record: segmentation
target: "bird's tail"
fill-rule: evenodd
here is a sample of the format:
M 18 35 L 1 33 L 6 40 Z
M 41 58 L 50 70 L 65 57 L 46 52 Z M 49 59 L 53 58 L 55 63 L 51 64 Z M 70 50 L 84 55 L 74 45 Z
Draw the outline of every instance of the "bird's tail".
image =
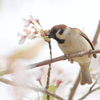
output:
M 92 80 L 90 75 L 89 68 L 90 62 L 86 62 L 88 63 L 81 63 L 79 64 L 81 68 L 80 75 L 80 81 L 81 85 L 90 84 L 92 83 Z

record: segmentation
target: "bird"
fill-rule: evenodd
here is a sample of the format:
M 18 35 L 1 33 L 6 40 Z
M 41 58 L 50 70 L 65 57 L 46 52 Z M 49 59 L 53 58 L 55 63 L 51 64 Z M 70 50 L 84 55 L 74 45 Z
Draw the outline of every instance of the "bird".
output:
M 62 52 L 66 55 L 74 54 L 77 53 L 89 50 L 94 50 L 94 47 L 92 43 L 85 33 L 83 33 L 80 29 L 76 28 L 72 28 L 67 26 L 68 25 L 62 24 L 58 24 L 60 25 L 56 25 L 51 28 L 48 34 L 48 38 L 52 38 L 57 41 L 57 43 Z M 91 58 L 93 57 L 96 58 L 96 54 L 93 54 L 89 55 L 85 55 L 81 57 L 79 57 L 68 59 L 72 64 L 74 61 L 78 63 L 80 67 L 80 83 L 81 85 L 90 84 L 92 83 L 92 79 L 90 75 L 89 68 L 91 62 Z

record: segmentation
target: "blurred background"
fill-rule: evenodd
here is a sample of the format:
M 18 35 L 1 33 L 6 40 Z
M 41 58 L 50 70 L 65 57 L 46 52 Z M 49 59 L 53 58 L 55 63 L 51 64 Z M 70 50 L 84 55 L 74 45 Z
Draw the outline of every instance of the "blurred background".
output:
M 0 0 L 0 68 L 1 70 L 8 69 L 12 68 L 16 70 L 15 66 L 16 67 L 33 63 L 39 62 L 44 60 L 49 59 L 49 51 L 48 44 L 42 39 L 35 39 L 30 41 L 26 41 L 23 45 L 19 45 L 18 42 L 20 38 L 17 35 L 18 32 L 23 33 L 23 26 L 22 19 L 25 18 L 29 18 L 30 13 L 34 17 L 39 18 L 40 22 L 41 23 L 44 30 L 47 29 L 47 30 L 51 28 L 53 26 L 59 24 L 65 24 L 68 26 L 78 28 L 84 32 L 91 39 L 89 40 L 93 40 L 100 18 L 100 1 L 98 0 Z M 58 71 L 59 73 L 60 69 L 66 77 L 64 80 L 74 82 L 77 76 L 79 69 L 79 67 L 77 63 L 71 64 L 67 61 L 60 61 L 62 62 L 57 62 L 51 65 L 55 66 L 53 68 L 53 72 Z M 14 90 L 11 86 L 6 85 L 2 83 L 0 83 L 0 88 L 2 89 L 2 93 L 0 93 L 0 100 L 15 100 L 15 95 L 13 94 Z M 58 56 L 63 55 L 63 54 L 58 47 L 56 43 L 56 41 L 52 40 L 52 52 L 53 58 Z M 75 97 L 75 100 L 83 95 L 87 90 L 84 89 L 84 86 L 80 86 L 83 91 L 80 93 L 79 89 L 77 92 Z M 32 75 L 31 76 L 35 73 L 36 76 L 42 75 L 39 73 L 43 71 L 47 71 L 47 67 L 43 67 L 42 71 L 38 71 L 42 69 L 34 69 L 37 70 L 37 73 L 34 70 L 31 71 Z M 86 98 L 86 100 L 91 100 L 91 97 L 93 100 L 93 95 L 92 95 Z M 96 95 L 98 100 L 100 99 L 100 95 L 97 93 Z M 60 95 L 64 95 L 66 97 L 69 93 Z M 61 90 L 58 90 L 58 94 L 60 94 Z M 98 42 L 100 42 L 100 38 L 99 37 Z M 91 87 L 87 85 L 86 85 L 85 87 Z M 60 77 L 64 77 L 63 74 L 62 76 L 58 76 Z M 38 75 L 36 74 L 38 73 L 40 74 Z M 27 100 L 29 99 L 23 98 Z M 45 72 L 44 77 L 46 74 Z M 52 74 L 51 77 L 53 77 Z M 69 86 L 72 87 L 72 85 Z M 67 86 L 66 89 L 68 88 Z M 6 99 L 4 98 L 7 97 Z

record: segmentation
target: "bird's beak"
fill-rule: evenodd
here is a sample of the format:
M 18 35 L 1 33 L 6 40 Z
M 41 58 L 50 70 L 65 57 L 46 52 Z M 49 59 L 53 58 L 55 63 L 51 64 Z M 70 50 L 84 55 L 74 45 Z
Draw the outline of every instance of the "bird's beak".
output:
M 49 37 L 47 38 L 51 38 L 50 32 L 47 36 Z
M 48 38 L 54 38 L 55 37 L 54 34 L 50 33 L 46 36 L 48 36 Z

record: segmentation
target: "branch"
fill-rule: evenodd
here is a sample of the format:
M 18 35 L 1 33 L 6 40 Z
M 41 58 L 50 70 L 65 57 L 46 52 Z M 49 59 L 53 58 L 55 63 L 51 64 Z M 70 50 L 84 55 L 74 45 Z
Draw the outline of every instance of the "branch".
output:
M 8 84 L 14 86 L 19 86 L 25 88 L 27 88 L 33 90 L 37 92 L 41 92 L 53 97 L 55 97 L 57 99 L 62 100 L 66 100 L 64 99 L 63 98 L 59 96 L 54 93 L 48 91 L 48 90 L 40 88 L 36 88 L 28 85 L 24 85 L 22 86 L 18 85 L 11 81 L 7 79 L 1 78 L 0 77 L 0 81 L 6 84 Z
M 50 78 L 51 70 L 51 64 L 50 62 L 47 74 L 47 78 L 45 90 L 46 88 L 48 90 L 50 82 Z M 52 51 L 51 42 L 52 41 L 48 42 L 50 53 L 50 59 L 52 59 Z M 48 94 L 47 96 L 47 100 L 50 100 L 50 96 Z
M 96 44 L 99 36 L 100 30 L 100 20 L 99 22 L 98 27 L 95 34 L 94 38 L 92 42 L 95 46 Z
M 9 85 L 15 86 L 15 84 L 11 81 L 7 79 L 5 79 L 1 77 L 0 78 L 0 82 L 2 82 Z
M 81 57 L 84 55 L 88 55 L 93 54 L 100 53 L 100 50 L 89 50 L 91 51 L 86 51 L 74 54 L 66 55 L 65 55 L 51 59 L 39 62 L 34 64 L 29 64 L 31 65 L 26 66 L 26 69 L 30 69 L 38 67 L 45 65 L 47 65 L 51 63 L 57 62 L 58 61 L 65 60 L 70 58 Z M 9 74 L 13 72 L 10 70 L 6 70 L 4 71 L 0 71 L 0 76 L 7 74 Z
M 6 74 L 10 74 L 11 72 L 11 70 L 3 70 L 5 71 L 0 71 L 0 76 L 2 76 Z
M 88 55 L 93 54 L 100 53 L 100 50 L 89 50 L 91 51 L 86 51 L 78 53 L 67 55 L 65 55 L 51 59 L 40 62 L 33 64 L 28 65 L 29 70 L 30 69 L 34 68 L 45 65 L 59 61 L 68 59 L 78 57 L 82 57 L 84 55 Z
M 82 100 L 88 96 L 90 94 L 94 92 L 95 92 L 95 91 L 100 89 L 100 86 L 90 91 L 82 97 L 79 99 L 77 100 Z
M 94 89 L 93 88 L 96 84 L 97 83 L 99 78 L 100 78 L 100 71 L 99 74 L 96 80 L 92 86 L 90 88 L 88 92 L 89 93 L 87 93 L 82 97 L 78 100 L 83 100 L 85 98 L 90 94 L 99 89 L 100 89 L 100 86 Z
M 31 86 L 26 85 L 27 88 L 32 89 L 35 91 L 44 93 L 50 96 L 54 97 L 59 100 L 65 100 L 67 99 L 63 99 L 63 98 L 59 96 L 54 93 L 48 91 L 48 90 L 40 88 L 36 88 Z
M 92 86 L 91 86 L 89 91 L 91 91 L 98 81 L 100 77 L 100 71 L 99 74 L 96 80 Z
M 71 90 L 68 100 L 72 100 L 76 90 L 78 86 L 79 82 L 80 78 L 79 80 L 80 75 L 80 71 L 79 70 L 79 75 L 78 76 L 72 89 Z
M 51 70 L 51 62 L 49 65 L 47 76 L 47 80 L 45 89 L 48 89 L 49 87 L 50 76 Z M 50 53 L 50 59 L 52 59 L 52 51 L 51 44 L 51 40 L 49 43 L 48 41 Z

